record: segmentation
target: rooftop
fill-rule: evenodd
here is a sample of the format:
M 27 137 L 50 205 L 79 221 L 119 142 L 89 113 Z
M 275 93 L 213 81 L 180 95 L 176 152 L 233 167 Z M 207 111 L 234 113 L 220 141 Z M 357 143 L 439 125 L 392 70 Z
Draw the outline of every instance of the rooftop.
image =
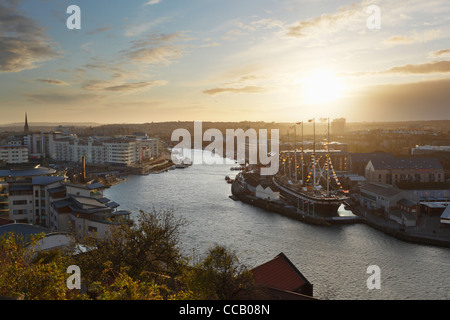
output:
M 289 291 L 292 292 L 299 292 L 304 285 L 311 285 L 309 282 L 286 256 L 282 252 L 273 259 L 263 264 L 258 266 L 251 270 L 254 276 L 255 282 L 257 285 L 261 285 L 266 287 Z
M 35 167 L 21 168 L 0 170 L 0 177 L 30 177 L 39 176 L 50 175 L 56 173 L 56 170 L 44 167 L 37 166 Z
M 27 243 L 31 238 L 31 236 L 41 234 L 41 233 L 48 234 L 52 232 L 51 230 L 40 226 L 20 223 L 11 223 L 1 226 L 0 227 L 0 236 L 6 235 L 7 233 L 12 232 L 18 235 L 23 236 L 23 238 Z
M 361 186 L 361 192 L 365 191 L 368 192 L 375 193 L 375 194 L 387 197 L 392 197 L 402 192 L 404 192 L 403 191 L 397 188 L 388 185 L 376 183 L 367 183 Z
M 372 159 L 395 159 L 395 158 L 392 153 L 380 152 L 374 152 L 372 153 L 351 153 L 350 152 L 349 157 L 353 162 L 358 161 L 367 161 L 367 162 Z
M 420 170 L 427 169 L 443 169 L 441 163 L 435 158 L 403 158 L 381 159 L 376 158 L 370 160 L 372 163 L 375 169 L 422 169 Z
M 450 182 L 397 182 L 396 185 L 399 188 L 405 190 L 450 190 Z
M 47 185 L 67 179 L 65 178 L 67 177 L 55 176 L 41 176 L 37 177 L 33 177 L 32 180 L 32 184 L 35 185 Z
M 66 182 L 67 183 L 63 183 L 67 186 L 71 186 L 73 187 L 80 188 L 90 190 L 92 190 L 104 188 L 104 185 L 100 183 L 84 184 L 78 184 Z

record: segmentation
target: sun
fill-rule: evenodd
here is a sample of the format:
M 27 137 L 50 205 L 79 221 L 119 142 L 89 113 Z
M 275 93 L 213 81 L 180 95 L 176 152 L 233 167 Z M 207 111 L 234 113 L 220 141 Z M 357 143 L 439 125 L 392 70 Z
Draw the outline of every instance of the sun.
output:
M 304 81 L 304 90 L 303 90 L 305 102 L 309 104 L 319 104 L 331 102 L 336 100 L 342 97 L 344 87 L 341 81 L 332 71 L 326 70 L 318 70 L 311 73 Z

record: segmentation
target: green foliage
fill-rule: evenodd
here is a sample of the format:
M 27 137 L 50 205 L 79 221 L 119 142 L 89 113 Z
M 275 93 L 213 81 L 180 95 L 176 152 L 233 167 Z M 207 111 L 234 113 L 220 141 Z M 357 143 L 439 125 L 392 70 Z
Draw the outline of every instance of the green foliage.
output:
M 82 268 L 85 279 L 88 283 L 95 281 L 100 277 L 105 263 L 110 262 L 112 271 L 119 273 L 125 267 L 129 275 L 135 279 L 143 280 L 158 279 L 158 281 L 170 277 L 174 277 L 181 272 L 185 262 L 178 246 L 179 240 L 180 227 L 185 224 L 184 220 L 175 218 L 171 211 L 145 213 L 140 211 L 136 225 L 123 224 L 111 230 L 111 235 L 105 239 L 89 238 L 81 239 L 80 243 L 86 247 L 98 249 L 88 251 L 75 257 L 74 263 Z
M 181 227 L 187 222 L 177 218 L 169 211 L 145 213 L 141 211 L 135 225 L 124 224 L 112 229 L 109 237 L 102 239 L 91 237 L 77 240 L 77 244 L 89 249 L 82 253 L 72 254 L 55 250 L 51 251 L 36 251 L 37 244 L 43 235 L 33 239 L 27 244 L 19 237 L 12 233 L 0 238 L 0 296 L 21 299 L 44 299 L 48 300 L 77 299 L 125 300 L 194 299 L 249 299 L 257 296 L 251 272 L 240 263 L 235 252 L 217 245 L 209 250 L 205 258 L 194 266 L 189 266 L 189 258 L 181 254 L 179 246 Z M 66 282 L 70 275 L 66 272 L 69 265 L 77 265 L 81 271 L 82 287 L 87 289 L 87 293 L 82 295 L 78 289 L 69 290 Z
M 41 238 L 41 236 L 33 238 L 29 244 L 25 243 L 24 239 L 12 233 L 9 233 L 0 238 L 0 296 L 27 300 L 70 299 L 79 298 L 78 292 L 71 291 L 67 289 L 66 282 L 67 275 L 65 272 L 66 268 L 63 256 L 57 252 L 38 255 L 33 248 Z
M 222 246 L 216 245 L 210 248 L 205 258 L 192 269 L 188 278 L 188 283 L 193 289 L 197 299 L 218 300 L 226 300 L 249 299 L 258 296 L 258 291 L 254 284 L 253 276 L 246 266 L 240 263 L 236 253 Z

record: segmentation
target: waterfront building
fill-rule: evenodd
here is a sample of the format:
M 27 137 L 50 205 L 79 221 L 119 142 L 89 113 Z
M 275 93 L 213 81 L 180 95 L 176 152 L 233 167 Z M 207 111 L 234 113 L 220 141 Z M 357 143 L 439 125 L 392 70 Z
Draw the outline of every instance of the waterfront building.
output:
M 142 163 L 146 160 L 159 155 L 160 151 L 158 139 L 138 138 L 134 136 L 110 138 L 112 137 L 97 137 L 79 138 L 75 136 L 65 137 L 53 140 L 53 148 L 51 154 L 51 158 L 58 161 L 63 161 L 81 163 L 83 156 L 86 160 L 86 164 L 111 165 L 115 166 L 126 167 Z
M 373 211 L 377 211 L 383 214 L 388 214 L 392 211 L 408 208 L 411 213 L 418 214 L 419 197 L 414 194 L 408 192 L 386 184 L 374 183 L 367 183 L 362 185 L 360 189 L 359 201 L 361 206 Z
M 0 180 L 3 205 L 0 204 L 0 215 L 14 221 L 35 224 L 45 224 L 47 213 L 45 209 L 48 199 L 45 198 L 45 193 L 42 191 L 46 186 L 63 179 L 62 177 L 55 177 L 56 170 L 43 167 L 37 166 L 35 167 L 23 167 L 11 169 L 0 170 Z
M 37 160 L 47 158 L 54 158 L 55 148 L 55 139 L 62 139 L 70 137 L 76 137 L 76 135 L 71 134 L 67 134 L 59 132 L 41 132 L 39 133 L 32 133 L 24 136 L 24 145 L 28 148 L 29 152 L 29 158 L 32 160 Z
M 124 221 L 129 221 L 130 211 L 117 210 L 119 204 L 111 201 L 103 196 L 104 185 L 99 183 L 83 184 L 68 183 L 65 176 L 57 176 L 55 170 L 38 166 L 31 168 L 0 170 L 0 216 L 15 222 L 42 226 L 56 232 L 68 232 L 75 231 L 77 235 L 84 236 L 95 231 L 102 237 L 107 235 L 110 227 Z
M 407 191 L 416 195 L 420 198 L 420 201 L 427 202 L 446 202 L 450 200 L 450 182 L 399 182 L 395 185 L 400 189 Z
M 63 183 L 60 187 L 50 190 L 52 201 L 50 212 L 50 229 L 66 232 L 74 231 L 76 235 L 81 237 L 96 234 L 101 238 L 109 236 L 110 227 L 122 222 L 129 222 L 131 212 L 123 210 L 117 210 L 119 204 L 103 197 L 103 185 L 98 183 L 85 185 L 77 184 Z
M 365 177 L 367 181 L 387 184 L 392 185 L 403 182 L 444 182 L 445 178 L 445 173 L 443 167 L 437 159 L 433 158 L 393 158 L 391 159 L 371 159 L 366 166 L 365 171 Z

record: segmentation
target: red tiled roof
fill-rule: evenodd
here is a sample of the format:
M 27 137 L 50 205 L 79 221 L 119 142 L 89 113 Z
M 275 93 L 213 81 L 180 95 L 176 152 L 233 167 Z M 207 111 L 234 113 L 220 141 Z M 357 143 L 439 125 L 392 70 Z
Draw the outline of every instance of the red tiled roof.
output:
M 273 259 L 251 270 L 254 276 L 255 282 L 258 285 L 294 292 L 299 290 L 304 285 L 309 283 L 308 281 L 284 254 L 281 253 Z

